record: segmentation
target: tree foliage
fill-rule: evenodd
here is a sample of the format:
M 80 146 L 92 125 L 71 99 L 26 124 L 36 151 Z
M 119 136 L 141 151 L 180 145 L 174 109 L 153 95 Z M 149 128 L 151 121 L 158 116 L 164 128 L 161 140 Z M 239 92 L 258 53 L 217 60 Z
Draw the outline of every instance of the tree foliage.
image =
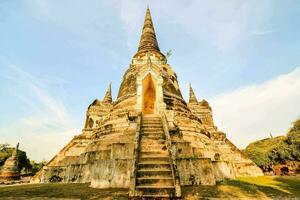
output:
M 243 152 L 248 155 L 251 160 L 252 160 L 259 166 L 266 171 L 274 165 L 279 163 L 283 163 L 287 160 L 292 160 L 300 161 L 300 118 L 293 123 L 293 125 L 288 132 L 286 136 L 281 136 L 268 138 L 254 142 L 249 144 Z
M 30 163 L 31 165 L 31 172 L 32 174 L 36 174 L 42 167 L 46 165 L 46 161 L 43 161 L 38 163 L 32 160 Z

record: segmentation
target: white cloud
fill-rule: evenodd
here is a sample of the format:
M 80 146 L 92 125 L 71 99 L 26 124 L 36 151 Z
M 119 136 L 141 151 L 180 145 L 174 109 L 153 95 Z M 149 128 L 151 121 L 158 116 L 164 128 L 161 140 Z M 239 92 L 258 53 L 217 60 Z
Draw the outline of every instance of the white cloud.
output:
M 116 19 L 110 16 L 118 16 L 122 22 L 123 28 L 117 31 L 125 30 L 125 34 L 127 38 L 127 44 L 130 49 L 136 49 L 137 39 L 140 35 L 146 7 L 149 4 L 155 19 L 155 27 L 159 24 L 173 23 L 178 26 L 178 31 L 183 30 L 187 32 L 187 36 L 191 35 L 195 39 L 200 41 L 207 40 L 220 51 L 226 51 L 236 46 L 251 33 L 261 33 L 268 28 L 264 26 L 272 14 L 272 6 L 271 2 L 264 2 L 242 1 L 235 0 L 227 1 L 201 1 L 197 0 L 180 2 L 171 0 L 159 1 L 120 0 L 102 1 L 93 0 L 85 4 L 79 1 L 72 1 L 72 4 L 68 1 L 47 1 L 31 0 L 28 4 L 33 16 L 42 21 L 55 25 L 60 28 L 81 36 L 86 40 L 102 40 L 99 36 L 108 33 L 114 33 L 115 29 L 107 30 L 111 28 L 110 23 L 116 23 Z M 115 39 L 109 34 L 105 38 Z
M 249 36 L 249 32 L 261 33 L 260 29 L 266 29 L 265 24 L 271 16 L 272 3 L 268 2 L 238 1 L 239 0 L 223 1 L 194 1 L 176 2 L 169 0 L 156 2 L 150 2 L 150 7 L 151 7 L 156 19 L 160 20 L 160 22 L 155 21 L 155 23 L 173 23 L 177 25 L 179 30 L 184 30 L 195 39 L 201 41 L 205 40 L 210 42 L 214 47 L 223 52 L 235 47 L 244 39 Z M 124 26 L 128 34 L 129 44 L 134 42 L 130 36 L 131 35 L 136 36 L 137 30 L 140 30 L 139 23 L 145 11 L 146 2 L 142 2 L 134 0 L 127 0 L 123 1 L 119 1 L 117 8 L 120 8 L 120 16 L 124 23 Z
M 215 122 L 219 129 L 226 132 L 229 139 L 240 148 L 244 148 L 249 143 L 258 139 L 269 137 L 270 132 L 274 135 L 284 135 L 293 121 L 300 116 L 300 106 L 299 102 L 300 98 L 300 66 L 293 71 L 289 73 L 281 75 L 271 80 L 259 84 L 243 87 L 239 89 L 219 95 L 212 100 L 212 105 L 214 113 Z
M 63 102 L 57 98 L 49 94 L 42 86 L 44 82 L 35 77 L 21 68 L 1 59 L 1 64 L 9 70 L 9 74 L 1 76 L 9 81 L 8 85 L 13 86 L 16 91 L 14 91 L 15 96 L 23 105 L 25 111 L 26 109 L 26 114 L 18 118 L 13 120 L 8 124 L 4 123 L 0 125 L 0 135 L 1 133 L 0 143 L 9 143 L 13 145 L 20 141 L 20 148 L 26 151 L 30 159 L 41 160 L 44 158 L 48 160 L 58 152 L 71 138 L 73 136 L 79 132 L 78 128 L 73 123 L 70 115 Z
M 0 126 L 0 132 L 1 138 L 0 143 L 8 143 L 14 146 L 18 142 L 20 142 L 20 149 L 26 151 L 28 157 L 33 160 L 40 161 L 43 159 L 49 160 L 62 148 L 68 143 L 73 136 L 79 133 L 79 130 L 75 129 L 66 129 L 59 127 L 57 119 L 53 118 L 50 113 L 37 113 L 20 119 L 16 119 L 13 123 Z M 45 115 L 49 115 L 49 117 L 45 117 Z
M 35 101 L 36 100 L 55 117 L 64 128 L 69 128 L 71 127 L 71 123 L 69 119 L 68 113 L 62 101 L 57 99 L 52 96 L 49 95 L 46 90 L 41 87 L 41 81 L 38 81 L 38 78 L 34 77 L 29 73 L 14 65 L 6 62 L 6 67 L 8 67 L 13 71 L 14 75 L 12 78 L 10 75 L 10 79 L 16 84 L 20 84 L 23 86 L 33 94 L 34 94 Z M 28 98 L 28 96 L 27 95 L 22 98 L 24 99 Z

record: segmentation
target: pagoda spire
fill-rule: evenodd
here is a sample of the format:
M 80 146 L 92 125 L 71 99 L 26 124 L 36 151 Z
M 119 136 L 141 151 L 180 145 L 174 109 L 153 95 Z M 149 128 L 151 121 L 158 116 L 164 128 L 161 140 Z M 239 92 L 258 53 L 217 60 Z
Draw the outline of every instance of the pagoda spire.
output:
M 146 13 L 145 17 L 144 24 L 140 41 L 137 53 L 136 55 L 138 54 L 150 52 L 156 52 L 162 55 L 162 54 L 160 51 L 156 37 L 156 36 L 152 20 L 150 10 L 148 5 L 147 7 Z
M 17 156 L 19 148 L 19 141 L 13 151 L 12 155 L 15 156 Z
M 189 85 L 189 103 L 198 103 L 198 101 L 192 87 L 191 82 Z
M 103 99 L 103 102 L 106 103 L 111 103 L 112 102 L 111 87 L 111 81 L 110 83 L 107 90 L 105 95 Z

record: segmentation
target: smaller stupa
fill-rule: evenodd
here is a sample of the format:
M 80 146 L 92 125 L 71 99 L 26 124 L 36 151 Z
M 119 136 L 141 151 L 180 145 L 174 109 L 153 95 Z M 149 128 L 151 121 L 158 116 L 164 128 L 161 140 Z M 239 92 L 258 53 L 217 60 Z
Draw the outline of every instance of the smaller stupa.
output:
M 16 180 L 20 179 L 20 171 L 18 165 L 18 154 L 19 142 L 16 147 L 13 151 L 12 156 L 7 159 L 1 169 L 0 174 L 0 180 L 8 181 L 12 180 Z

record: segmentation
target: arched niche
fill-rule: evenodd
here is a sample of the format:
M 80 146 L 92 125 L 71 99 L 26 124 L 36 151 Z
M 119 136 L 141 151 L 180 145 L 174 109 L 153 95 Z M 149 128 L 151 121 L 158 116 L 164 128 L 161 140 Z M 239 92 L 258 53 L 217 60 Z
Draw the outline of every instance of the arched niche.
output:
M 145 114 L 154 114 L 156 101 L 156 85 L 151 74 L 149 73 L 148 73 L 142 82 L 142 113 Z
M 150 66 L 149 68 L 142 73 L 141 72 L 137 78 L 137 103 L 136 105 L 137 111 L 143 112 L 145 114 L 159 114 L 159 112 L 165 110 L 166 106 L 166 105 L 163 100 L 163 87 L 162 89 L 163 82 L 163 78 L 156 73 Z M 153 109 L 148 109 L 145 107 L 151 108 L 153 105 Z
M 89 118 L 88 122 L 88 126 L 89 128 L 93 128 L 94 124 L 94 120 L 91 118 Z

